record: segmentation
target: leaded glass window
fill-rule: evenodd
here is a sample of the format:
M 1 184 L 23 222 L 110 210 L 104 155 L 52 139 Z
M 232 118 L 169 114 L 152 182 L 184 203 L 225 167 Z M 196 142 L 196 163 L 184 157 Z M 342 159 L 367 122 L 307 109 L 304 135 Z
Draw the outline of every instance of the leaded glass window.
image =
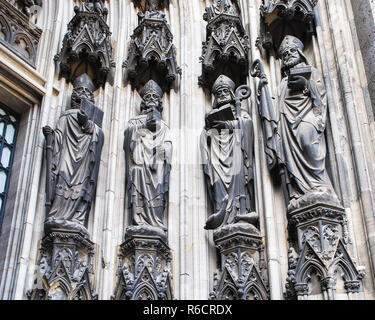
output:
M 10 112 L 7 108 L 0 104 L 0 234 L 3 221 L 10 179 L 13 160 L 18 129 L 18 120 L 16 115 Z

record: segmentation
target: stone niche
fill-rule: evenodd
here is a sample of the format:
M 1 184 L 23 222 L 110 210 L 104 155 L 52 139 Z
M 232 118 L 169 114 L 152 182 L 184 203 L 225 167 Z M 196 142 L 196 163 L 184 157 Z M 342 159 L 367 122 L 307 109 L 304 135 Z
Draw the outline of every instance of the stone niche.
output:
M 104 7 L 103 1 L 95 2 L 91 0 L 86 0 L 74 8 L 75 15 L 68 25 L 68 31 L 65 36 L 63 41 L 63 45 L 60 53 L 56 55 L 54 59 L 57 63 L 59 67 L 59 76 L 65 78 L 67 82 L 73 82 L 79 76 L 84 73 L 88 74 L 95 84 L 96 89 L 104 85 L 107 81 L 111 82 L 111 70 L 115 67 L 115 63 L 112 58 L 111 32 L 106 22 L 108 13 L 108 9 Z
M 177 75 L 181 73 L 181 69 L 177 66 L 176 55 L 176 49 L 173 43 L 173 36 L 163 12 L 155 11 L 147 11 L 144 13 L 138 13 L 139 20 L 139 24 L 134 31 L 131 40 L 128 52 L 128 58 L 123 65 L 126 75 L 126 82 L 130 82 L 133 89 L 139 90 L 151 79 L 158 83 L 164 92 L 169 92 L 171 88 L 174 88 L 177 79 Z
M 276 52 L 285 36 L 286 35 L 292 35 L 298 38 L 306 45 L 315 30 L 314 13 L 314 9 L 318 2 L 318 0 L 264 0 L 260 8 L 260 35 L 257 41 L 258 48 L 262 48 L 262 47 L 268 51 L 272 49 Z
M 233 80 L 237 86 L 246 84 L 246 79 L 248 75 L 249 63 L 249 38 L 242 23 L 240 7 L 237 0 L 227 1 L 218 1 L 213 5 L 206 8 L 203 18 L 207 23 L 206 41 L 202 43 L 202 55 L 200 58 L 202 65 L 202 74 L 199 78 L 199 85 L 210 90 L 218 76 L 222 74 L 227 76 Z

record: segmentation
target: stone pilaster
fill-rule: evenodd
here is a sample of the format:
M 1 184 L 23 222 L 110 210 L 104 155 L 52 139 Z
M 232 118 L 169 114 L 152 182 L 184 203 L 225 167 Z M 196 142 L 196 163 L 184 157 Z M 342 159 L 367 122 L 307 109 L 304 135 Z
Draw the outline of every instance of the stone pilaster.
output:
M 65 230 L 52 230 L 42 239 L 38 269 L 38 275 L 36 279 L 34 289 L 28 292 L 27 295 L 30 300 L 96 300 L 97 296 L 94 292 L 92 287 L 93 279 L 93 270 L 94 248 L 93 243 L 82 234 Z
M 210 300 L 265 300 L 269 299 L 269 293 L 267 281 L 264 276 L 264 269 L 265 265 L 264 254 L 264 247 L 263 242 L 258 230 L 253 225 L 242 223 L 224 226 L 214 232 L 214 240 L 218 251 L 220 255 L 221 265 L 219 272 L 215 274 L 213 291 L 210 294 Z
M 171 280 L 172 282 L 171 267 L 171 261 L 172 261 L 170 249 L 167 244 L 167 240 L 165 232 L 158 228 L 148 226 L 134 227 L 128 227 L 126 232 L 125 241 L 120 247 L 118 274 L 118 280 L 114 296 L 111 296 L 113 300 L 173 300 Z

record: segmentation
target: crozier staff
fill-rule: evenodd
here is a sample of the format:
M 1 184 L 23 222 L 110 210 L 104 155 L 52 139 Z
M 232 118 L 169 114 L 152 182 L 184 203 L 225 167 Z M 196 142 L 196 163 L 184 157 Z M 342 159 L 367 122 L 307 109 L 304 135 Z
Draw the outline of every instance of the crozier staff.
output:
M 303 52 L 304 46 L 298 38 L 291 36 L 286 36 L 279 49 L 279 55 L 282 61 L 282 70 L 283 78 L 278 89 L 277 103 L 275 107 L 269 93 L 267 79 L 260 61 L 255 61 L 251 69 L 252 76 L 260 78 L 258 89 L 259 110 L 262 121 L 268 165 L 272 168 L 276 167 L 283 176 L 285 190 L 289 212 L 301 207 L 321 201 L 338 204 L 338 200 L 325 167 L 326 151 L 326 143 L 324 133 L 327 121 L 327 103 L 325 87 L 318 70 L 310 66 Z

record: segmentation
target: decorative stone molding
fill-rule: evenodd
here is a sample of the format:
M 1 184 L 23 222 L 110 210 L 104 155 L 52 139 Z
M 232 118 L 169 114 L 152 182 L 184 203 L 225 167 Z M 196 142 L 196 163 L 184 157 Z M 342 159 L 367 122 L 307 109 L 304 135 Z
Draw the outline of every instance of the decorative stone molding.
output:
M 8 1 L 4 0 L 0 0 L 0 43 L 2 44 L 12 51 L 30 65 L 35 68 L 35 64 L 38 47 L 38 44 L 42 34 L 42 30 L 41 30 L 31 22 L 27 16 Z
M 249 64 L 249 38 L 243 26 L 240 9 L 237 0 L 225 1 L 217 0 L 216 4 L 206 8 L 203 18 L 208 23 L 206 29 L 207 30 L 206 41 L 202 45 L 202 56 L 199 58 L 202 63 L 202 74 L 199 78 L 199 84 L 203 87 L 210 89 L 217 78 L 222 74 L 231 78 L 235 82 L 236 87 L 246 83 L 246 78 L 248 74 Z
M 115 65 L 112 56 L 111 33 L 106 22 L 108 13 L 108 9 L 104 7 L 103 1 L 86 0 L 74 9 L 75 15 L 68 25 L 68 31 L 63 40 L 63 46 L 60 53 L 55 56 L 55 60 L 58 64 L 60 68 L 59 73 L 59 77 L 65 77 L 67 82 L 73 82 L 80 74 L 87 73 L 93 79 L 96 89 L 103 85 L 108 81 L 111 70 Z
M 174 85 L 178 74 L 181 74 L 181 69 L 177 66 L 176 55 L 176 50 L 173 41 L 173 36 L 164 13 L 156 11 L 147 11 L 144 13 L 138 13 L 139 23 L 132 36 L 128 52 L 128 57 L 123 66 L 126 71 L 126 75 L 127 79 L 131 84 L 133 88 L 138 90 L 144 86 L 151 79 L 157 82 L 164 92 L 168 92 Z
M 285 297 L 288 299 L 297 299 L 311 295 L 309 288 L 309 284 L 312 280 L 312 274 L 316 275 L 320 282 L 321 291 L 326 300 L 335 300 L 334 293 L 338 277 L 342 277 L 344 281 L 347 293 L 359 293 L 362 289 L 362 280 L 365 275 L 364 269 L 356 266 L 349 254 L 344 241 L 343 223 L 344 209 L 337 207 L 336 208 L 322 204 L 318 204 L 314 206 L 299 210 L 291 214 L 289 223 L 291 242 L 296 246 L 289 249 L 289 267 Z
M 118 274 L 118 281 L 116 286 L 115 293 L 112 297 L 113 300 L 173 300 L 171 280 L 172 282 L 171 265 L 172 258 L 170 250 L 167 244 L 165 235 L 161 235 L 159 231 L 150 233 L 148 228 L 142 231 L 142 227 L 128 227 L 125 241 L 120 247 Z
M 269 300 L 269 291 L 267 281 L 264 275 L 265 271 L 264 246 L 258 230 L 253 225 L 242 223 L 237 224 L 229 225 L 214 231 L 214 240 L 220 255 L 221 261 L 221 267 L 219 272 L 215 273 L 214 280 L 214 287 L 210 295 L 211 300 Z
M 42 0 L 5 0 L 8 1 L 10 3 L 23 13 L 29 17 L 31 17 L 35 10 L 37 8 L 42 6 L 43 2 Z
M 35 288 L 27 293 L 29 300 L 97 300 L 97 296 L 94 292 L 92 287 L 93 279 L 93 269 L 94 247 L 93 243 L 80 233 L 63 230 L 51 230 L 51 232 L 43 238 L 40 251 L 40 257 L 38 265 L 38 274 Z
M 135 7 L 140 9 L 143 12 L 149 11 L 153 11 L 162 10 L 169 7 L 170 0 L 132 0 L 134 4 Z
M 264 49 L 269 50 L 273 48 L 277 49 L 284 38 L 287 34 L 295 36 L 305 43 L 308 39 L 308 35 L 314 32 L 314 8 L 317 4 L 318 0 L 263 0 L 263 3 L 260 8 L 261 22 L 260 31 L 260 36 L 257 41 L 257 45 L 259 48 L 263 47 Z

